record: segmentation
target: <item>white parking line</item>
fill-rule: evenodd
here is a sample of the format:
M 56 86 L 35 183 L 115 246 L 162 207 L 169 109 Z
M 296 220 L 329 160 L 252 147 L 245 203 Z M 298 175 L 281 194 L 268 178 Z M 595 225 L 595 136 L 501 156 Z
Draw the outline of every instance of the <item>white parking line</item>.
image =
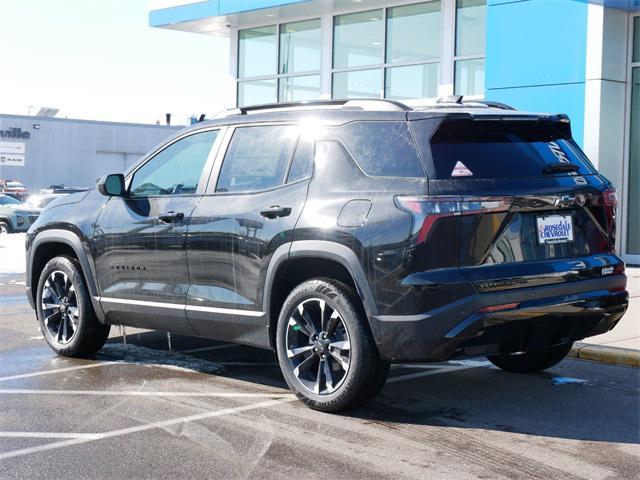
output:
M 51 432 L 18 432 L 6 431 L 4 432 L 0 432 L 0 438 L 36 438 L 69 439 L 87 438 L 92 439 L 96 439 L 99 434 L 85 433 L 73 433 Z
M 98 362 L 100 363 L 95 363 L 84 365 L 47 370 L 23 374 L 21 374 L 5 377 L 0 377 L 0 382 L 5 381 L 39 376 L 57 373 L 79 370 L 98 367 L 112 364 L 116 362 Z
M 413 379 L 431 375 L 435 375 L 438 374 L 464 370 L 475 368 L 480 368 L 480 365 L 476 365 L 472 366 L 451 366 L 434 369 L 432 368 L 426 371 L 403 375 L 398 376 L 389 378 L 386 383 L 393 383 Z
M 95 436 L 87 437 L 73 438 L 38 446 L 26 448 L 0 453 L 0 460 L 3 460 L 60 448 L 69 446 L 82 444 L 104 439 L 112 438 L 159 428 L 163 428 L 179 424 L 239 413 L 257 409 L 270 407 L 293 401 L 296 397 L 266 401 L 243 406 L 214 411 L 205 412 L 198 414 L 187 416 L 131 427 L 95 434 Z
M 0 395 L 66 395 L 89 396 L 140 396 L 179 397 L 209 397 L 232 398 L 290 398 L 295 396 L 290 393 L 261 393 L 239 392 L 180 392 L 158 391 L 126 391 L 76 390 L 44 390 L 22 389 L 0 389 Z

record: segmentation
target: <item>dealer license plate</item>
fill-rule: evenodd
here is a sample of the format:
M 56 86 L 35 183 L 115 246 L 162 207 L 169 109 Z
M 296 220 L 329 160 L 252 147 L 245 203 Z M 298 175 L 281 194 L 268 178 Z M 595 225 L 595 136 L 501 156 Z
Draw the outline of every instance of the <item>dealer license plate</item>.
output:
M 572 218 L 570 215 L 553 215 L 551 216 L 541 216 L 537 217 L 537 224 L 538 240 L 540 244 L 545 244 L 562 243 L 572 241 L 574 240 Z

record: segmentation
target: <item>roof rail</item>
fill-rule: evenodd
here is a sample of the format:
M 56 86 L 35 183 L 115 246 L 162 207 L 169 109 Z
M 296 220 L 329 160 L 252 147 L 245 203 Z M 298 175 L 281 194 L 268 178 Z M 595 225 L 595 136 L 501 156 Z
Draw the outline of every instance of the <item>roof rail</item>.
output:
M 329 100 L 315 100 L 291 102 L 286 102 L 256 105 L 243 107 L 238 107 L 226 110 L 214 116 L 217 119 L 233 115 L 246 115 L 251 112 L 274 110 L 278 110 L 313 107 L 339 107 L 346 110 L 373 110 L 396 111 L 409 111 L 411 108 L 400 102 L 384 99 L 344 99 L 340 100 L 333 99 Z

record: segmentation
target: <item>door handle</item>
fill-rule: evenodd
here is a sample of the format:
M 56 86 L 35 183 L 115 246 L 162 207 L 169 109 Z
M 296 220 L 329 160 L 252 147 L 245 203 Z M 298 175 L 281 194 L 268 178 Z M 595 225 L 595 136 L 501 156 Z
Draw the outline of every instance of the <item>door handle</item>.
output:
M 167 223 L 171 223 L 175 222 L 180 221 L 184 218 L 184 213 L 182 212 L 178 212 L 170 211 L 168 212 L 162 213 L 158 215 L 158 219 L 162 222 Z
M 270 207 L 270 208 L 260 211 L 260 215 L 266 218 L 270 219 L 274 219 L 278 217 L 284 217 L 290 215 L 292 209 L 288 207 L 274 206 Z

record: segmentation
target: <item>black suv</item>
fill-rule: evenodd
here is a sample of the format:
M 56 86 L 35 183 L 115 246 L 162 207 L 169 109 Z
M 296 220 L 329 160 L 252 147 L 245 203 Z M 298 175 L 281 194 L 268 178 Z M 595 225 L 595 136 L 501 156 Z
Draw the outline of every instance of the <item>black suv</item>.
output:
M 616 194 L 609 181 L 599 175 L 572 138 L 567 116 L 523 113 L 493 102 L 464 103 L 457 97 L 417 110 L 396 102 L 377 100 L 328 101 L 237 109 L 177 133 L 126 173 L 103 176 L 95 190 L 63 197 L 46 208 L 27 236 L 27 293 L 48 343 L 59 355 L 90 356 L 104 345 L 111 324 L 123 324 L 275 349 L 287 384 L 307 405 L 327 412 L 358 406 L 373 398 L 385 384 L 390 362 L 444 361 L 453 357 L 483 355 L 500 368 L 520 373 L 546 369 L 564 358 L 575 340 L 606 332 L 618 323 L 629 304 L 623 262 L 614 253 Z

